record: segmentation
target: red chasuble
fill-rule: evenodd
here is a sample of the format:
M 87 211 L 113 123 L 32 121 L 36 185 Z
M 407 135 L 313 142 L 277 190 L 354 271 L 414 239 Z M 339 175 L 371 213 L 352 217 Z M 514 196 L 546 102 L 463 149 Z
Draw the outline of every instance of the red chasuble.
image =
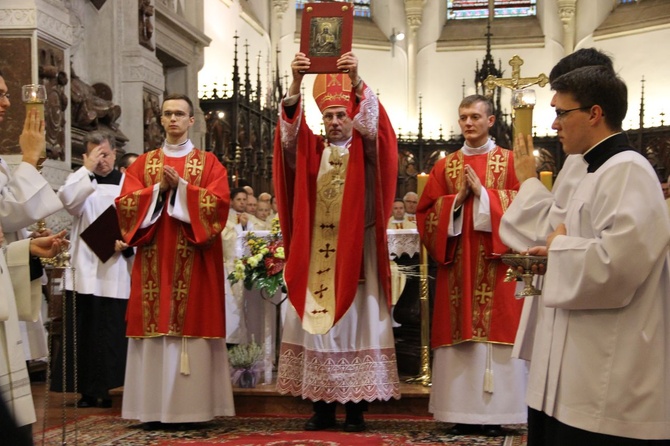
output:
M 229 208 L 229 191 L 226 168 L 210 153 L 194 149 L 185 156 L 177 158 L 166 157 L 160 148 L 140 156 L 127 170 L 121 193 L 116 202 L 120 228 L 126 242 L 137 249 L 131 280 L 131 290 L 127 314 L 127 333 L 128 337 L 185 336 L 215 338 L 225 338 L 225 307 L 222 245 L 220 241 L 220 234 L 226 222 Z M 161 182 L 164 164 L 173 167 L 188 184 L 187 189 L 187 207 L 191 223 L 186 223 L 168 215 L 169 194 L 156 223 L 144 228 L 140 227 L 150 209 L 154 185 Z
M 514 342 L 523 302 L 514 297 L 515 282 L 504 282 L 507 268 L 500 259 L 500 255 L 509 250 L 500 239 L 498 231 L 502 215 L 511 203 L 519 186 L 514 170 L 512 151 L 496 147 L 489 152 L 481 155 L 466 156 L 459 150 L 438 161 L 431 172 L 417 208 L 417 225 L 422 241 L 438 266 L 435 300 L 432 323 L 432 347 L 450 346 L 465 341 L 474 341 L 510 344 Z M 470 194 L 462 206 L 461 215 L 463 222 L 461 235 L 448 237 L 448 227 L 456 194 L 465 182 L 464 164 L 471 164 L 489 195 L 492 232 L 475 231 L 473 220 L 474 194 Z
M 377 139 L 365 141 L 360 133 L 354 129 L 352 138 L 337 239 L 337 256 L 335 270 L 335 313 L 333 325 L 337 323 L 349 308 L 355 297 L 362 271 L 365 219 L 365 188 L 374 187 L 375 206 L 374 211 L 377 257 L 380 282 L 388 305 L 391 304 L 389 256 L 386 235 L 386 223 L 390 215 L 395 192 L 397 173 L 397 141 L 390 122 L 382 106 L 376 100 L 366 102 L 365 97 L 358 103 L 355 94 L 351 94 L 352 120 L 360 113 L 359 104 L 378 104 Z M 293 124 L 301 112 L 299 105 L 296 114 L 291 120 L 282 110 L 282 116 L 275 133 L 274 156 L 274 183 L 287 259 L 284 275 L 289 297 L 299 316 L 304 317 L 316 201 L 317 180 L 324 144 L 322 137 L 312 133 L 301 116 L 296 146 L 282 150 L 281 143 L 281 122 Z M 372 94 L 371 90 L 364 88 L 364 94 Z M 377 110 L 368 110 L 373 117 Z

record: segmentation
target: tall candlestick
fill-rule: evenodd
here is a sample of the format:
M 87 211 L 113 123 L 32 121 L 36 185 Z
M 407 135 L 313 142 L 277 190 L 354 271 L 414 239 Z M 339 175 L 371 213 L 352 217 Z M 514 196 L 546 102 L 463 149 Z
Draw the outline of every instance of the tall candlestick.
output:
M 46 90 L 44 86 L 45 85 L 37 84 L 22 85 L 22 99 L 25 105 L 26 115 L 30 114 L 33 109 L 37 109 L 39 121 L 44 121 L 45 112 L 44 114 L 46 98 Z M 45 160 L 47 156 L 45 147 L 41 156 L 41 161 Z
M 514 110 L 513 125 L 513 141 L 515 141 L 518 133 L 522 133 L 525 136 L 532 135 L 532 115 L 535 102 L 535 92 L 531 89 L 524 89 L 520 90 L 514 90 L 512 96 L 512 106 Z
M 422 194 L 426 184 L 427 184 L 428 179 L 429 175 L 425 173 L 421 173 L 417 175 L 417 193 L 420 197 Z
M 548 190 L 552 191 L 553 181 L 553 172 L 549 171 L 541 171 L 540 174 L 540 179 L 542 183 L 546 186 Z

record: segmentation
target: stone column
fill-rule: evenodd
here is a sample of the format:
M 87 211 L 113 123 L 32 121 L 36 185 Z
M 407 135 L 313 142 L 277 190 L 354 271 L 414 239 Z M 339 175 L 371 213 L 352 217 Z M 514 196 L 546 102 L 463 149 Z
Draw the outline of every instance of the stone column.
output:
M 575 43 L 575 13 L 577 0 L 558 0 L 559 15 L 562 23 L 564 32 L 563 37 L 564 54 L 568 55 L 573 52 Z
M 283 31 L 282 26 L 284 15 L 288 8 L 288 0 L 272 0 L 272 7 L 274 12 L 271 16 L 270 43 L 270 57 L 272 70 L 276 69 L 277 65 L 277 57 L 276 50 L 280 45 Z
M 417 34 L 422 22 L 422 15 L 426 0 L 404 0 L 407 22 L 409 30 L 407 34 L 408 74 L 408 106 L 409 110 L 408 117 L 412 122 L 418 122 L 417 91 L 416 82 L 417 84 Z

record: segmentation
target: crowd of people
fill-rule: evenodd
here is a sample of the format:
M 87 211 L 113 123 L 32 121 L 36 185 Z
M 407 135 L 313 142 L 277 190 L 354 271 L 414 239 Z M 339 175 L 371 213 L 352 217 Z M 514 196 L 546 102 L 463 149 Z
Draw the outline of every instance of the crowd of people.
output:
M 83 163 L 56 193 L 38 172 L 44 145 L 44 122 L 33 112 L 27 114 L 20 140 L 22 163 L 12 171 L 0 161 L 0 404 L 0 427 L 16 445 L 31 444 L 31 425 L 36 421 L 18 320 L 39 325 L 43 269 L 38 260 L 69 248 L 74 268 L 63 277 L 69 344 L 57 354 L 77 352 L 78 375 L 55 366 L 52 391 L 81 393 L 77 407 L 111 407 L 109 390 L 123 385 L 122 417 L 141 421 L 146 429 L 192 428 L 217 417 L 235 415 L 228 347 L 248 341 L 243 289 L 226 280 L 240 255 L 238 239 L 250 231 L 269 231 L 275 218 L 280 222 L 286 260 L 283 275 L 288 298 L 277 368 L 276 391 L 312 401 L 314 413 L 303 426 L 308 431 L 336 428 L 338 403 L 345 407 L 344 432 L 366 431 L 364 414 L 371 402 L 401 398 L 394 338 L 387 230 L 417 230 L 437 270 L 431 315 L 432 381 L 429 410 L 454 435 L 505 435 L 505 424 L 528 423 L 528 446 L 591 445 L 637 446 L 666 445 L 670 442 L 670 217 L 668 183 L 661 184 L 649 162 L 630 145 L 621 125 L 627 109 L 627 88 L 613 68 L 612 58 L 594 49 L 582 49 L 560 60 L 550 73 L 554 124 L 567 158 L 551 191 L 537 178 L 532 136 L 519 134 L 512 150 L 500 148 L 488 134 L 495 121 L 491 99 L 477 94 L 463 98 L 458 108 L 463 147 L 436 162 L 420 197 L 414 191 L 395 199 L 398 158 L 396 136 L 382 103 L 360 74 L 358 57 L 349 51 L 337 60 L 338 73 L 320 74 L 314 80 L 313 97 L 322 114 L 325 136 L 314 133 L 305 122 L 302 83 L 312 61 L 298 52 L 291 63 L 292 81 L 281 104 L 273 160 L 274 192 L 255 193 L 250 186 L 230 188 L 226 169 L 213 154 L 195 147 L 188 134 L 195 122 L 193 102 L 182 94 L 166 95 L 160 117 L 167 138 L 161 147 L 140 155 L 129 154 L 116 161 L 115 140 L 98 130 L 86 135 Z M 534 266 L 543 294 L 519 300 L 501 257 L 507 251 L 547 257 L 547 265 Z M 73 217 L 69 234 L 26 228 L 62 209 Z M 0 72 L 0 124 L 10 104 L 8 89 Z

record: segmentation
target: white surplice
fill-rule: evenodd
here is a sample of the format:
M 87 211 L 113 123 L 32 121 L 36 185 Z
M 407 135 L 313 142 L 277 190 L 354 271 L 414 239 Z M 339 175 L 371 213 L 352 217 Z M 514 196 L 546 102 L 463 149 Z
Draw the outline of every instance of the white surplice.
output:
M 34 166 L 22 161 L 12 172 L 4 160 L 0 159 L 0 224 L 8 243 L 27 238 L 27 233 L 25 228 L 61 209 L 62 205 L 50 185 Z M 48 355 L 47 336 L 39 306 L 32 315 L 21 316 L 20 327 L 25 358 L 27 360 L 44 358 Z M 42 303 L 41 280 L 35 280 L 32 286 L 33 299 Z
M 593 173 L 586 174 L 586 164 L 572 163 L 565 167 L 554 187 L 553 199 L 536 179 L 530 179 L 523 183 L 514 201 L 503 218 L 501 233 L 504 242 L 518 249 L 544 243 L 544 238 L 559 223 L 566 223 L 567 236 L 557 236 L 552 243 L 541 297 L 536 298 L 537 325 L 526 329 L 526 333 L 534 332 L 527 399 L 529 406 L 571 426 L 597 433 L 640 439 L 670 439 L 670 259 L 670 219 L 664 205 L 658 180 L 648 161 L 634 151 L 626 151 L 613 156 Z M 580 157 L 572 156 L 567 159 L 579 161 Z M 544 225 L 544 234 L 538 227 Z
M 24 352 L 22 348 L 22 342 L 17 313 L 16 298 L 30 300 L 29 273 L 29 239 L 11 243 L 7 248 L 7 261 L 3 253 L 4 249 L 0 251 L 0 395 L 13 415 L 18 426 L 35 423 L 36 418 Z

